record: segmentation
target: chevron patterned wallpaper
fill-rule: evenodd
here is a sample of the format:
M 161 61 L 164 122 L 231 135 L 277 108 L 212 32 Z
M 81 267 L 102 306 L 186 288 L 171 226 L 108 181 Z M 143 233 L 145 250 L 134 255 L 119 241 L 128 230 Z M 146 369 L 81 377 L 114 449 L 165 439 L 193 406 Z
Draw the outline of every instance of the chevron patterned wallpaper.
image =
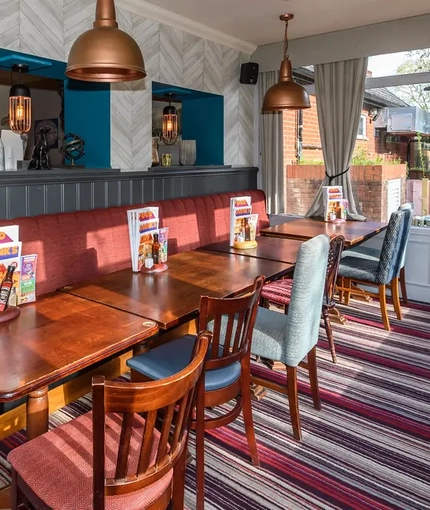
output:
M 117 18 L 120 28 L 134 37 L 142 50 L 148 75 L 143 81 L 121 84 L 111 84 L 111 166 L 127 170 L 146 170 L 151 164 L 152 80 L 223 95 L 225 114 L 224 130 L 225 142 L 225 164 L 238 165 L 253 165 L 254 128 L 253 123 L 254 98 L 255 86 L 239 84 L 240 65 L 249 60 L 249 56 L 238 51 L 161 24 L 124 10 L 117 8 Z M 95 0 L 0 0 L 0 47 L 59 60 L 66 60 L 72 44 L 79 34 L 93 26 Z

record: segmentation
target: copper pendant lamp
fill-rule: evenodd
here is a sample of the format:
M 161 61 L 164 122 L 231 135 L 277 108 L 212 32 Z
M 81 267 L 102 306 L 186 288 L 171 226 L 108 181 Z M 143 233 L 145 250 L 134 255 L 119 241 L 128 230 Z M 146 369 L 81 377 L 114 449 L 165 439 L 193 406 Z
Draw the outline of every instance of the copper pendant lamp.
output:
M 293 80 L 292 65 L 288 53 L 288 39 L 287 32 L 289 20 L 293 19 L 293 14 L 285 14 L 280 16 L 280 19 L 285 22 L 284 53 L 280 69 L 279 79 L 278 83 L 269 88 L 265 94 L 262 107 L 262 111 L 269 111 L 296 110 L 310 108 L 310 101 L 306 89 Z
M 138 80 L 146 76 L 143 57 L 139 46 L 131 36 L 119 29 L 116 19 L 114 0 L 97 0 L 95 20 L 93 28 L 85 32 L 78 37 L 71 48 L 65 74 L 70 78 L 83 81 L 98 82 L 121 82 Z

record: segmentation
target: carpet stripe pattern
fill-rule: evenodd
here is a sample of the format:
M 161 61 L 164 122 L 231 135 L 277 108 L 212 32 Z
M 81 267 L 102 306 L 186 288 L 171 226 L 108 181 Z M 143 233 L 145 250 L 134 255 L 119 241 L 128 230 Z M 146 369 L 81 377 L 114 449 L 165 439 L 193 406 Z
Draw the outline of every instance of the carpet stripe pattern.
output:
M 301 443 L 293 440 L 286 397 L 270 391 L 265 398 L 253 404 L 254 416 L 261 466 L 255 468 L 250 462 L 242 419 L 226 427 L 207 432 L 205 446 L 206 510 L 296 510 L 318 509 L 393 510 L 424 510 L 430 507 L 430 306 L 419 304 L 402 305 L 404 320 L 398 321 L 390 310 L 391 332 L 383 330 L 378 302 L 351 301 L 351 306 L 338 308 L 349 319 L 346 325 L 333 324 L 338 360 L 336 365 L 332 363 L 323 327 L 321 331 L 318 355 L 322 411 L 313 409 L 306 373 L 299 374 L 300 406 L 303 439 Z M 0 488 L 10 483 L 9 467 L 6 458 L 8 452 L 26 439 L 21 431 L 0 442 Z M 55 427 L 90 409 L 91 397 L 87 396 L 50 416 L 50 426 Z M 186 474 L 186 504 L 188 509 L 195 509 L 195 466 L 191 463 Z M 260 364 L 254 364 L 253 371 L 257 374 L 265 374 L 278 381 L 284 380 L 283 372 L 272 372 Z M 189 449 L 194 450 L 193 435 Z

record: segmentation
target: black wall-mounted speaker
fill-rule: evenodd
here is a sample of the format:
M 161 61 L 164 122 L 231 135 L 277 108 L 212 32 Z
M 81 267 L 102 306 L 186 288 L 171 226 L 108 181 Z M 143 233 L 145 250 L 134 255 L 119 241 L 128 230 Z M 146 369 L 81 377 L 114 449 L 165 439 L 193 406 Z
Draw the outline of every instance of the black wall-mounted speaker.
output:
M 255 85 L 258 79 L 259 63 L 248 62 L 241 65 L 240 80 L 240 84 L 250 84 Z

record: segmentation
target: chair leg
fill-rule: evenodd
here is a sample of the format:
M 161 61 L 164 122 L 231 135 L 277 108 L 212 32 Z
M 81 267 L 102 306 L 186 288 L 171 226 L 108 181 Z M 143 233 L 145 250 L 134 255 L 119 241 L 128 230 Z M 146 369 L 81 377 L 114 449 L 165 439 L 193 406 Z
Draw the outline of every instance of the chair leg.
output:
M 301 430 L 298 403 L 297 371 L 297 367 L 293 367 L 287 366 L 287 388 L 290 414 L 292 425 L 294 438 L 301 441 Z
M 402 300 L 404 304 L 407 304 L 408 302 L 407 291 L 406 284 L 405 271 L 405 267 L 402 267 L 400 271 L 400 281 Z
M 172 510 L 183 510 L 184 506 L 185 479 L 187 455 L 188 450 L 187 448 L 188 440 L 183 451 L 174 468 L 173 481 L 173 487 L 171 505 L 170 505 Z
M 204 510 L 205 488 L 204 461 L 204 447 L 205 429 L 204 382 L 201 382 L 197 390 L 196 409 L 196 419 L 195 423 L 196 437 L 196 510 Z
M 12 474 L 11 497 L 11 510 L 24 510 L 30 508 L 32 508 L 28 500 L 24 495 L 19 486 L 19 476 L 17 472 L 12 468 Z
M 242 409 L 248 445 L 253 465 L 258 466 L 260 465 L 254 427 L 252 411 L 251 391 L 250 390 L 251 386 L 250 373 L 250 361 L 249 357 L 245 357 L 242 361 L 241 388 Z
M 345 282 L 344 289 L 345 287 L 344 296 L 344 304 L 348 306 L 349 306 L 350 302 L 351 290 L 351 279 L 347 278 L 344 278 L 344 284 Z
M 381 313 L 384 327 L 387 331 L 390 331 L 390 326 L 388 314 L 387 310 L 386 297 L 386 285 L 384 284 L 379 284 L 379 297 Z
M 310 381 L 310 385 L 314 408 L 321 411 L 321 402 L 319 392 L 318 379 L 317 372 L 317 368 L 316 345 L 309 352 L 307 356 L 308 364 L 308 368 Z
M 336 352 L 335 347 L 333 333 L 330 319 L 329 315 L 329 311 L 327 307 L 323 306 L 322 312 L 324 323 L 326 334 L 330 349 L 333 363 L 337 362 Z
M 391 288 L 393 303 L 396 314 L 398 320 L 402 320 L 402 314 L 399 295 L 399 280 L 397 277 L 392 280 L 391 284 Z

